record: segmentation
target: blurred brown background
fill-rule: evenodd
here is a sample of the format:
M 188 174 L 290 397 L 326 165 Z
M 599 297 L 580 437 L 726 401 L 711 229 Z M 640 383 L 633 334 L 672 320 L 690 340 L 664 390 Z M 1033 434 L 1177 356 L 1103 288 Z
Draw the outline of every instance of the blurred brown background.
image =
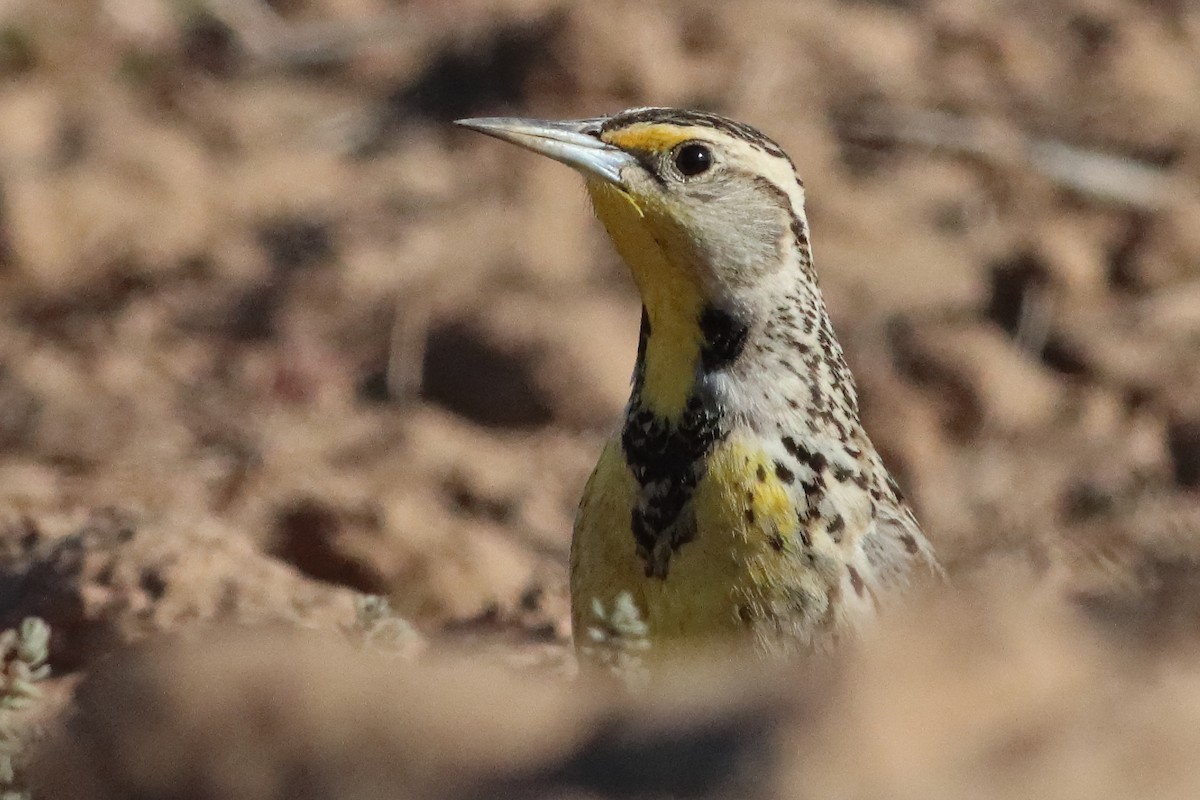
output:
M 1200 720 L 1200 6 L 1187 0 L 818 0 L 813 2 L 595 2 L 553 0 L 15 0 L 0 7 L 0 609 L 5 627 L 39 613 L 53 626 L 60 700 L 113 649 L 155 633 L 206 631 L 213 622 L 284 623 L 336 631 L 352 619 L 355 592 L 385 595 L 435 648 L 466 648 L 562 688 L 567 663 L 565 561 L 576 498 L 628 391 L 638 299 L 569 170 L 449 125 L 458 116 L 582 117 L 649 104 L 705 107 L 754 124 L 791 153 L 807 186 L 818 271 L 857 379 L 869 430 L 910 496 L 954 583 L 885 624 L 881 641 L 833 668 L 782 680 L 792 717 L 736 688 L 718 710 L 696 711 L 693 695 L 663 714 L 685 733 L 729 726 L 729 739 L 704 739 L 702 763 L 717 751 L 736 761 L 763 739 L 786 744 L 754 782 L 595 784 L 641 748 L 607 750 L 583 732 L 609 712 L 646 738 L 666 725 L 611 709 L 581 718 L 573 738 L 538 726 L 564 709 L 521 688 L 504 707 L 542 709 L 507 724 L 540 731 L 556 745 L 521 742 L 509 753 L 507 732 L 460 756 L 472 768 L 419 749 L 401 735 L 335 756 L 303 731 L 336 729 L 353 702 L 293 720 L 287 710 L 308 706 L 278 687 L 279 705 L 260 712 L 307 745 L 286 757 L 261 744 L 263 757 L 334 781 L 204 783 L 225 762 L 197 759 L 188 778 L 138 784 L 144 749 L 105 734 L 103 762 L 125 764 L 79 796 L 1193 796 L 1200 782 L 1188 758 Z M 349 679 L 303 647 L 258 651 L 238 639 L 216 661 L 169 653 L 106 674 L 102 670 L 86 723 L 107 732 L 130 708 L 154 707 L 166 721 L 156 742 L 210 713 L 218 741 L 247 711 L 200 679 L 222 674 L 236 697 L 269 696 L 275 670 L 297 670 L 279 685 L 334 695 Z M 461 682 L 417 683 L 354 701 L 386 709 L 377 724 L 459 746 L 463 730 L 409 699 L 440 691 L 473 711 L 489 693 L 456 695 Z M 196 708 L 166 699 L 182 691 L 161 676 L 200 661 L 199 674 L 179 678 Z M 346 775 L 387 775 L 385 794 Z M 699 694 L 726 698 L 721 678 Z

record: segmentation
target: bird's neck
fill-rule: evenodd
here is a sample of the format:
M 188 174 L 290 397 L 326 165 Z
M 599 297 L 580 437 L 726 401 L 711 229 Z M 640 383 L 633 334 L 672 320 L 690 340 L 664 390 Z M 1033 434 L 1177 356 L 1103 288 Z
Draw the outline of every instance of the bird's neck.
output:
M 702 301 L 684 308 L 677 305 L 644 305 L 640 340 L 630 407 L 634 411 L 644 410 L 665 421 L 678 420 L 698 399 L 725 417 L 821 421 L 821 425 L 848 431 L 858 424 L 857 393 L 809 264 L 792 276 L 782 272 L 779 283 L 758 302 L 724 306 Z
M 679 418 L 696 387 L 701 350 L 703 343 L 698 321 L 700 309 L 689 309 L 687 313 L 672 311 L 666 312 L 643 305 L 638 354 L 634 372 L 632 405 L 652 412 L 655 416 L 668 419 Z
M 630 196 L 607 182 L 589 181 L 588 188 L 597 216 L 605 226 L 617 252 L 628 266 L 642 298 L 643 314 L 638 363 L 635 373 L 635 399 L 640 406 L 662 418 L 679 418 L 695 386 L 696 367 L 701 355 L 703 336 L 699 322 L 706 306 L 693 273 L 686 265 L 670 260 L 644 218 L 643 211 Z
M 792 228 L 790 245 L 780 255 L 780 262 L 760 270 L 753 296 L 715 299 L 704 294 L 696 266 L 672 259 L 633 198 L 607 183 L 588 182 L 594 208 L 638 286 L 643 306 L 641 333 L 630 412 L 644 411 L 669 424 L 677 423 L 698 400 L 728 409 L 754 393 L 783 401 L 779 387 L 765 384 L 779 377 L 781 367 L 796 373 L 812 372 L 812 380 L 801 377 L 813 398 L 822 392 L 849 396 L 816 399 L 817 407 L 835 405 L 856 411 L 856 400 L 813 273 L 804 226 L 799 220 Z

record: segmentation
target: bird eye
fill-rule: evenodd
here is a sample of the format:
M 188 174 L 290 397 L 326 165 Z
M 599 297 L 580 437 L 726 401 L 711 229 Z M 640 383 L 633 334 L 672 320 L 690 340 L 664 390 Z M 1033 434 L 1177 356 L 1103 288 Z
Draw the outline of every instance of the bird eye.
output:
M 679 148 L 675 155 L 675 164 L 680 173 L 686 176 L 695 176 L 708 170 L 713 165 L 713 158 L 711 150 L 705 145 L 694 143 L 688 143 Z

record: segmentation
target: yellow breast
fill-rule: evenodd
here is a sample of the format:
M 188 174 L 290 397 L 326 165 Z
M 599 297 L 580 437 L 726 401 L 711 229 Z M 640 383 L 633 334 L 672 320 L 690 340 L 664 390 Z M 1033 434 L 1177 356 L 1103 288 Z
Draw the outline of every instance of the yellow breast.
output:
M 697 529 L 694 537 L 672 554 L 666 578 L 647 577 L 644 563 L 637 555 L 629 523 L 638 488 L 615 441 L 608 445 L 585 491 L 575 529 L 571 562 L 571 595 L 577 645 L 587 645 L 590 629 L 604 624 L 594 616 L 596 608 L 612 609 L 622 594 L 628 594 L 643 617 L 646 639 L 657 653 L 695 644 L 727 642 L 732 638 L 745 637 L 768 649 L 777 636 L 808 638 L 796 625 L 818 626 L 828 607 L 831 587 L 839 578 L 804 542 L 793 494 L 774 472 L 774 464 L 745 440 L 732 439 L 718 446 L 709 457 L 706 474 L 696 488 L 691 507 Z

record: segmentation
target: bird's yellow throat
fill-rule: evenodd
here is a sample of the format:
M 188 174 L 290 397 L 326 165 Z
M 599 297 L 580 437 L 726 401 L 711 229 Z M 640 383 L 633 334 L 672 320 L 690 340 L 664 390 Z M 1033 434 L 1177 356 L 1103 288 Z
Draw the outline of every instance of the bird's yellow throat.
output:
M 702 342 L 699 320 L 704 304 L 695 276 L 689 274 L 688 268 L 669 259 L 645 211 L 632 196 L 608 182 L 588 179 L 587 188 L 597 216 L 605 227 L 619 255 L 629 267 L 640 292 L 650 327 L 641 365 L 643 380 L 640 396 L 643 406 L 659 417 L 674 419 L 680 416 L 693 389 Z

